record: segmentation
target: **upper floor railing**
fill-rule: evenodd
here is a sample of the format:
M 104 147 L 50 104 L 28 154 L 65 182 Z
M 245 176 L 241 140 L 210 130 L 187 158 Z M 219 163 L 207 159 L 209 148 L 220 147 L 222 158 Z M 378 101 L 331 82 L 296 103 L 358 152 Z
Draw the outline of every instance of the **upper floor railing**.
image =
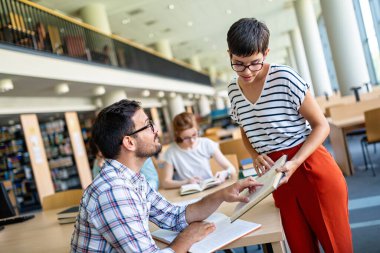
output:
M 194 82 L 210 86 L 211 85 L 209 76 L 204 73 L 193 70 L 190 66 L 183 62 L 176 60 L 169 60 L 161 57 L 159 53 L 115 35 L 108 35 L 91 26 L 31 2 L 23 0 L 0 0 L 0 43 L 10 44 L 30 49 L 53 54 L 67 56 L 86 61 L 109 65 L 121 68 L 135 70 L 178 79 Z

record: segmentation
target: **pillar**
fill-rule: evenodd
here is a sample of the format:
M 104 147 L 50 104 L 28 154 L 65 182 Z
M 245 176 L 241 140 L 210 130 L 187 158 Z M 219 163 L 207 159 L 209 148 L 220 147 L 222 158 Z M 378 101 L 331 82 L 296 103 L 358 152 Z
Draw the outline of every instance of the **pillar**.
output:
M 199 71 L 203 70 L 202 69 L 200 62 L 199 57 L 198 55 L 194 55 L 190 57 L 189 60 L 190 63 L 195 70 Z
M 295 0 L 295 6 L 296 14 L 301 34 L 304 44 L 306 56 L 309 65 L 311 77 L 315 92 L 317 96 L 323 95 L 325 92 L 332 95 L 332 89 L 329 77 L 326 63 L 324 58 L 324 54 L 321 39 L 319 33 L 316 17 L 311 0 Z
M 200 95 L 199 104 L 200 116 L 204 117 L 205 116 L 209 115 L 211 113 L 211 109 L 209 100 L 208 100 L 207 96 L 203 95 L 201 97 Z
M 105 7 L 103 4 L 97 3 L 92 3 L 80 9 L 80 16 L 83 20 L 84 22 L 93 26 L 97 28 L 103 32 L 109 34 L 111 34 L 111 29 L 109 23 L 108 18 Z
M 225 109 L 225 104 L 222 98 L 223 97 L 217 96 L 216 97 L 215 102 L 215 106 L 217 110 L 220 110 Z
M 184 102 L 182 96 L 177 94 L 175 97 L 171 98 L 169 98 L 169 107 L 172 119 L 177 115 L 183 112 L 185 112 L 185 107 Z
M 354 9 L 352 1 L 340 0 L 320 0 L 323 17 L 326 25 L 328 37 L 340 90 L 342 95 L 348 95 L 352 94 L 351 87 L 360 86 L 370 81 L 368 70 L 360 38 L 360 34 L 356 20 Z
M 116 91 L 107 92 L 106 95 L 104 95 L 102 99 L 103 101 L 103 106 L 106 107 L 114 103 L 127 98 L 127 95 L 125 91 L 123 90 L 114 90 Z
M 216 67 L 212 65 L 211 65 L 208 70 L 209 74 L 210 80 L 213 86 L 216 83 L 217 75 Z
M 173 55 L 170 44 L 169 40 L 165 39 L 162 39 L 157 42 L 155 46 L 156 46 L 156 50 L 162 54 L 165 58 L 169 59 L 173 59 Z

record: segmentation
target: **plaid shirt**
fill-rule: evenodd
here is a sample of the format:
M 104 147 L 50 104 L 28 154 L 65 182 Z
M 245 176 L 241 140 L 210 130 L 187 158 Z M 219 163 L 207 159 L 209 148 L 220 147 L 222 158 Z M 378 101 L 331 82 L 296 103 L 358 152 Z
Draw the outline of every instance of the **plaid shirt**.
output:
M 71 252 L 173 252 L 171 248 L 167 248 L 161 251 L 156 245 L 150 234 L 148 220 L 154 223 L 161 228 L 177 231 L 181 231 L 188 225 L 185 216 L 185 212 L 186 206 L 175 206 L 170 203 L 158 193 L 152 189 L 146 181 L 143 175 L 134 172 L 115 160 L 107 160 L 100 173 L 86 190 L 81 201 L 79 212 L 71 242 Z

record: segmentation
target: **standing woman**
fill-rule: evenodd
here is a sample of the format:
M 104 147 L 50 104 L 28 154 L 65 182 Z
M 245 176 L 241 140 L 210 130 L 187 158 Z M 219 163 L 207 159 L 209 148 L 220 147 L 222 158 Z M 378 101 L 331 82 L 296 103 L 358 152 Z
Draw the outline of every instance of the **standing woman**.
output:
M 211 157 L 215 157 L 216 162 L 225 170 L 216 173 L 215 177 L 219 179 L 222 182 L 229 177 L 232 176 L 236 178 L 236 170 L 228 160 L 221 152 L 217 143 L 207 138 L 199 137 L 198 134 L 198 127 L 194 115 L 190 113 L 185 112 L 177 115 L 173 120 L 173 126 L 175 138 L 175 142 L 170 145 L 164 155 L 165 164 L 164 167 L 164 179 L 160 183 L 162 187 L 167 189 L 174 188 L 178 188 L 182 185 L 196 182 L 213 177 L 209 162 Z
M 318 240 L 326 253 L 333 252 L 347 253 L 352 252 L 352 239 L 348 215 L 348 196 L 346 182 L 339 168 L 332 157 L 322 145 L 329 132 L 329 125 L 310 92 L 310 87 L 294 70 L 287 66 L 266 63 L 265 60 L 269 52 L 269 31 L 265 24 L 253 18 L 244 18 L 234 23 L 230 28 L 227 35 L 228 51 L 230 56 L 231 66 L 238 76 L 228 87 L 228 92 L 231 103 L 231 116 L 240 126 L 245 146 L 254 160 L 255 167 L 259 175 L 264 174 L 282 154 L 288 154 L 288 160 L 284 166 L 278 170 L 285 172 L 285 176 L 278 190 L 273 193 L 276 206 L 280 208 L 283 226 L 292 253 L 319 252 Z

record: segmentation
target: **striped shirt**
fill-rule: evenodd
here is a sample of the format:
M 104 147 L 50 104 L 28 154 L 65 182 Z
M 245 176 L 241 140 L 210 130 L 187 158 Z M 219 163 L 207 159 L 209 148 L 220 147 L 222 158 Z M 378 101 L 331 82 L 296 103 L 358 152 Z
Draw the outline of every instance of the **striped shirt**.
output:
M 295 146 L 305 141 L 311 131 L 311 127 L 304 117 L 299 113 L 299 109 L 304 99 L 309 86 L 294 70 L 287 66 L 281 65 L 271 65 L 266 78 L 263 89 L 256 103 L 254 104 L 247 100 L 239 86 L 236 79 L 228 86 L 228 93 L 231 104 L 231 118 L 242 127 L 249 141 L 254 149 L 260 154 L 267 154 L 276 151 L 287 149 Z
M 156 245 L 150 234 L 148 220 L 162 228 L 177 231 L 181 231 L 188 225 L 185 216 L 185 212 L 186 206 L 176 206 L 171 204 L 158 193 L 152 189 L 146 181 L 144 176 L 129 169 L 122 164 L 115 160 L 106 160 L 104 165 L 100 173 L 85 191 L 80 206 L 79 212 L 71 242 L 71 252 L 173 252 L 171 248 L 167 248 L 161 251 Z

